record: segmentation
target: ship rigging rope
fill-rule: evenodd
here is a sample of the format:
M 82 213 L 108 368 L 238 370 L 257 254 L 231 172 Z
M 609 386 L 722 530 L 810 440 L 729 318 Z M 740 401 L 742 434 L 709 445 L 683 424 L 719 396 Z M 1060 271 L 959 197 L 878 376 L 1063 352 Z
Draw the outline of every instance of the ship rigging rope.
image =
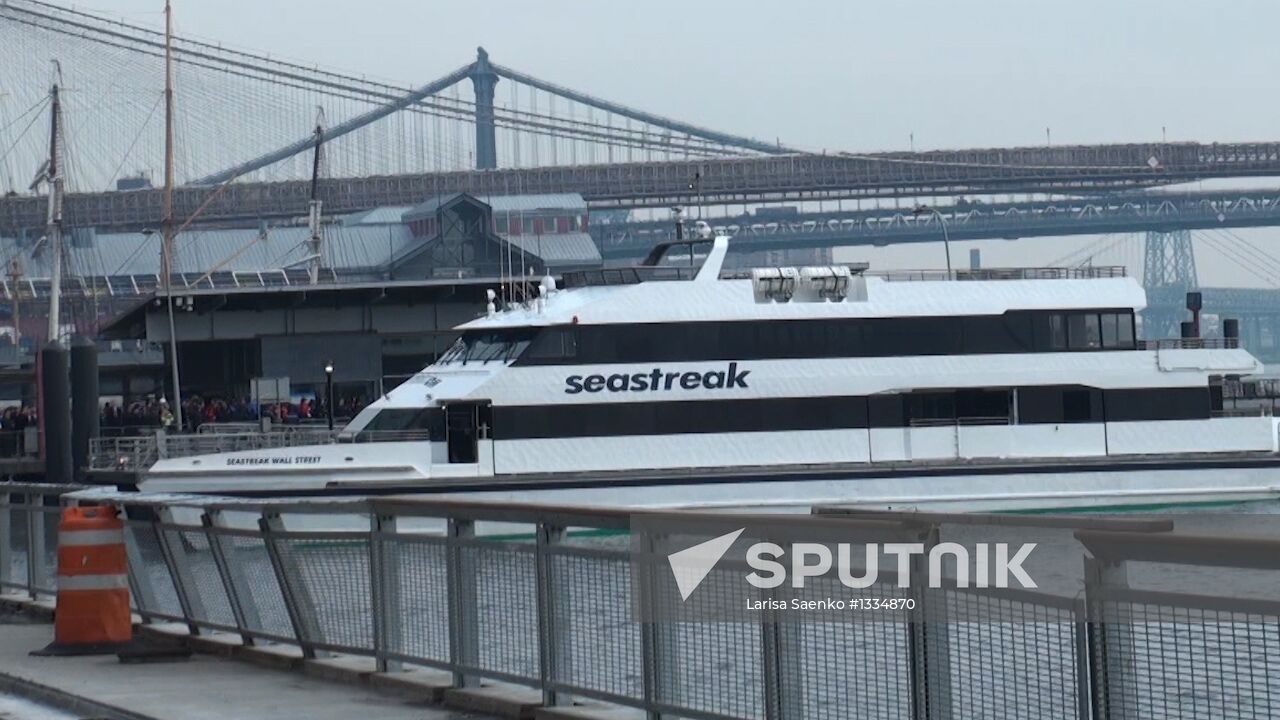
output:
M 0 153 L 0 161 L 4 160 L 17 146 L 26 134 L 34 125 L 39 120 L 40 116 L 38 111 L 43 109 L 50 101 L 48 95 L 39 102 L 17 119 L 16 119 L 4 128 L 0 130 L 6 130 L 27 114 L 37 110 L 27 124 L 10 145 L 3 153 Z
M 25 111 L 20 114 L 7 124 L 0 128 L 0 132 L 4 132 L 23 120 L 28 114 L 35 113 L 39 113 L 50 100 L 49 96 L 46 94 L 39 100 Z
M 157 99 L 119 163 L 114 170 L 109 180 L 109 183 L 114 183 L 126 163 L 149 125 L 151 120 L 164 98 L 161 94 Z

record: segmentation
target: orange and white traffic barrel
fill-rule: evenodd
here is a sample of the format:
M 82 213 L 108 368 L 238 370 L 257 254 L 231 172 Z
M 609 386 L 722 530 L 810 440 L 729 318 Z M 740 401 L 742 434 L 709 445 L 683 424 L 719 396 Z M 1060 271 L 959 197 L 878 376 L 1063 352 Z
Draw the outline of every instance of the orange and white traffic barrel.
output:
M 54 642 L 41 654 L 83 654 L 115 652 L 132 639 L 132 624 L 124 527 L 116 509 L 108 506 L 80 506 L 63 508 L 58 534 L 57 592 Z

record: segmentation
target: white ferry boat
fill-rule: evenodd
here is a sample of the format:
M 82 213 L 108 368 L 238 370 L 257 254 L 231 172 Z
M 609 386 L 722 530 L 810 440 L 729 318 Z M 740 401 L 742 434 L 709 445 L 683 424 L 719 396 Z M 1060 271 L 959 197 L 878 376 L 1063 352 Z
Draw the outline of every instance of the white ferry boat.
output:
M 728 240 L 718 237 L 700 268 L 661 265 L 662 246 L 639 268 L 595 270 L 565 275 L 563 290 L 546 277 L 527 302 L 508 304 L 460 327 L 461 339 L 447 354 L 359 414 L 331 444 L 161 459 L 140 475 L 136 486 L 146 491 L 268 495 L 479 493 L 491 498 L 641 506 L 806 507 L 816 503 L 1015 509 L 1141 505 L 1272 497 L 1280 483 L 1276 420 L 1269 416 L 1224 416 L 1222 384 L 1263 369 L 1235 340 L 1137 341 L 1134 315 L 1146 305 L 1144 291 L 1120 268 L 985 270 L 915 277 L 876 276 L 849 266 L 756 269 L 740 278 L 720 278 Z

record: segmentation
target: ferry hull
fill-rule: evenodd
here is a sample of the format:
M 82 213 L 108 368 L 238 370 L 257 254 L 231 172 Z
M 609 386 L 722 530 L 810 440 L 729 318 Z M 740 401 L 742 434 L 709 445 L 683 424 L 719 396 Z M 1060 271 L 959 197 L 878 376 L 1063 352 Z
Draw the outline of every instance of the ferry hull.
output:
M 1280 457 L 1270 454 L 1241 454 L 1236 456 L 1137 458 L 1035 463 L 941 464 L 930 466 L 842 467 L 774 469 L 755 472 L 736 470 L 694 470 L 656 474 L 547 475 L 415 480 L 402 478 L 300 485 L 238 483 L 235 489 L 209 478 L 140 478 L 134 488 L 149 492 L 202 493 L 254 497 L 406 495 L 585 505 L 657 508 L 716 508 L 806 512 L 815 505 L 850 504 L 878 508 L 965 511 L 1024 511 L 1142 507 L 1248 501 L 1280 496 Z

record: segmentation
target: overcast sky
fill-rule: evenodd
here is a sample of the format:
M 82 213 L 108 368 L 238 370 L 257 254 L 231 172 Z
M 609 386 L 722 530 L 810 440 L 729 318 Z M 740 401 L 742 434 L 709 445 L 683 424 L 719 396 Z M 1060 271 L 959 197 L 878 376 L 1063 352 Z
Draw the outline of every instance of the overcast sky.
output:
M 1158 141 L 1166 127 L 1168 140 L 1228 141 L 1275 140 L 1280 133 L 1280 42 L 1280 1 L 1236 0 L 1213 3 L 1188 0 L 1077 0 L 1055 3 L 1032 0 L 823 0 L 643 0 L 502 0 L 483 2 L 418 0 L 174 0 L 177 32 L 405 84 L 422 84 L 470 62 L 482 44 L 494 61 L 547 80 L 632 106 L 729 132 L 782 141 L 798 148 L 863 151 L 908 149 L 913 134 L 916 149 L 1041 144 L 1049 127 L 1053 144 Z M 967 246 L 983 247 L 985 265 L 1048 263 L 1098 240 L 1086 237 L 969 243 L 954 251 L 958 265 L 967 263 Z M 942 249 L 923 245 L 845 251 L 842 258 L 870 259 L 878 267 L 940 267 Z M 1196 243 L 1203 284 L 1277 286 L 1280 278 L 1247 273 Z M 160 26 L 164 0 L 79 0 L 76 6 Z M 1141 263 L 1140 237 L 1094 261 Z M 1265 229 L 1240 233 L 1265 246 L 1280 239 L 1280 231 Z
M 1280 116 L 1275 90 L 1280 59 L 1280 3 L 1270 0 L 1238 0 L 1214 3 L 1189 0 L 1076 0 L 1054 3 L 1031 0 L 773 0 L 538 0 L 534 1 L 342 0 L 174 0 L 177 32 L 406 83 L 424 83 L 472 60 L 477 45 L 485 46 L 495 62 L 629 105 L 721 129 L 811 148 L 862 150 L 906 148 L 913 132 L 917 148 L 1040 144 L 1049 126 L 1054 143 L 1158 141 L 1165 126 L 1170 140 L 1273 140 Z M 158 25 L 164 0 L 79 0 L 76 5 Z

